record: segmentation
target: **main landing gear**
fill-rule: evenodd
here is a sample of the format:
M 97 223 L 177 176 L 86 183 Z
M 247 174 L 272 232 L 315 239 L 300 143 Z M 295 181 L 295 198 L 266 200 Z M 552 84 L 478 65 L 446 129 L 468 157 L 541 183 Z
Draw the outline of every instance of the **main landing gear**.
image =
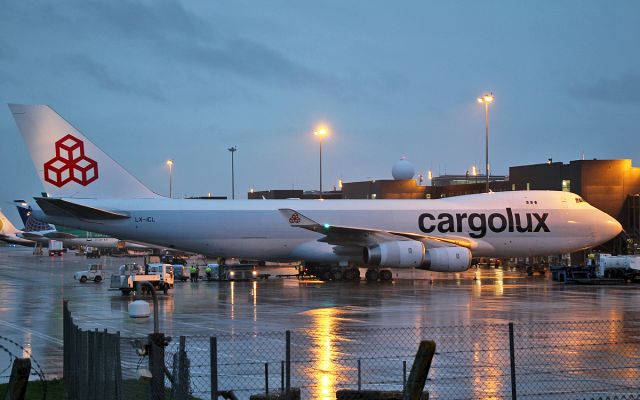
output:
M 392 272 L 387 269 L 369 268 L 366 273 L 365 277 L 367 281 L 372 282 L 380 280 L 382 282 L 390 282 L 392 279 Z
M 323 270 L 318 272 L 314 274 L 324 281 L 358 281 L 360 278 L 360 272 L 357 267 L 341 268 L 338 267 L 327 270 Z

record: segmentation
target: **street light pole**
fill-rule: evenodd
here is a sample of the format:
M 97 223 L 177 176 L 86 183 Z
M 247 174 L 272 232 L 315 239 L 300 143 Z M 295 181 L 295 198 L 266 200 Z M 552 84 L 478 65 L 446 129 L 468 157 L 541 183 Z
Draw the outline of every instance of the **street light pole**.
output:
M 236 146 L 234 146 L 230 148 L 227 150 L 231 152 L 231 165 L 232 189 L 232 199 L 235 199 L 235 194 L 234 175 L 234 154 L 237 150 Z
M 314 136 L 315 135 L 319 137 L 319 196 L 321 200 L 323 198 L 322 183 L 322 147 L 323 137 L 327 135 L 328 131 L 324 128 L 322 128 L 314 132 Z
M 169 197 L 172 198 L 172 173 L 173 159 L 171 159 L 167 161 L 167 165 L 169 166 L 169 173 L 170 177 L 169 182 Z
M 486 177 L 485 192 L 489 193 L 489 148 L 488 144 L 489 136 L 489 111 L 488 107 L 491 102 L 495 99 L 492 93 L 487 93 L 477 99 L 479 103 L 484 103 L 485 107 L 485 154 L 486 166 L 485 164 Z

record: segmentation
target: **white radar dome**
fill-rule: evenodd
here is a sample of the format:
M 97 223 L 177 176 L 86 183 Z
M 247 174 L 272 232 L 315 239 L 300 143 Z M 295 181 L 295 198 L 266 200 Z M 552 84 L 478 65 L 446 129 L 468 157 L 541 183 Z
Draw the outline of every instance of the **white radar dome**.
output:
M 415 173 L 413 165 L 404 157 L 397 161 L 394 165 L 392 169 L 392 175 L 395 180 L 408 180 L 413 178 Z

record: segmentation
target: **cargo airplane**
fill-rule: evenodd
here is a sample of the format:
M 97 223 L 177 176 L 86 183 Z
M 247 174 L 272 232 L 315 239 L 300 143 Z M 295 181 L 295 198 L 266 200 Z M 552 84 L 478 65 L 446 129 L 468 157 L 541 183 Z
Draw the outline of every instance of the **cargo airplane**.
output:
M 249 200 L 221 201 L 166 198 L 152 192 L 47 105 L 10 105 L 10 109 L 28 147 L 37 172 L 45 188 L 53 197 L 35 197 L 46 221 L 110 235 L 208 255 L 267 261 L 305 261 L 324 279 L 356 279 L 359 275 L 358 266 L 367 266 L 367 279 L 391 279 L 389 268 L 413 267 L 437 272 L 459 272 L 468 269 L 473 257 L 520 257 L 566 253 L 597 246 L 621 233 L 621 226 L 614 218 L 595 208 L 573 193 L 554 191 L 519 191 L 478 194 L 430 200 Z

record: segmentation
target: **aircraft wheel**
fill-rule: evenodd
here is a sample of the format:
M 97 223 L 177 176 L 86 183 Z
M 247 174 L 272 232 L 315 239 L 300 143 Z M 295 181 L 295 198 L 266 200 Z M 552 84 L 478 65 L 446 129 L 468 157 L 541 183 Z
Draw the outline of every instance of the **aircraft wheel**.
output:
M 336 281 L 338 281 L 342 280 L 343 276 L 343 274 L 341 270 L 340 269 L 336 269 L 332 271 L 332 279 Z
M 332 276 L 331 271 L 326 270 L 328 271 L 324 271 L 319 275 L 320 280 L 326 281 L 330 281 Z
M 97 276 L 94 278 L 94 282 L 96 283 L 100 283 L 102 281 L 102 277 L 101 276 Z
M 390 282 L 392 279 L 392 272 L 389 270 L 381 270 L 380 273 L 380 280 L 384 282 Z
M 86 283 L 87 282 L 87 278 L 86 276 L 82 276 L 80 279 L 81 284 L 82 283 Z
M 378 271 L 374 269 L 368 269 L 366 273 L 365 277 L 367 281 L 377 281 L 378 279 Z
M 358 272 L 357 268 L 348 268 L 345 272 L 344 276 L 346 280 L 351 281 L 358 279 L 359 279 L 359 270 Z

